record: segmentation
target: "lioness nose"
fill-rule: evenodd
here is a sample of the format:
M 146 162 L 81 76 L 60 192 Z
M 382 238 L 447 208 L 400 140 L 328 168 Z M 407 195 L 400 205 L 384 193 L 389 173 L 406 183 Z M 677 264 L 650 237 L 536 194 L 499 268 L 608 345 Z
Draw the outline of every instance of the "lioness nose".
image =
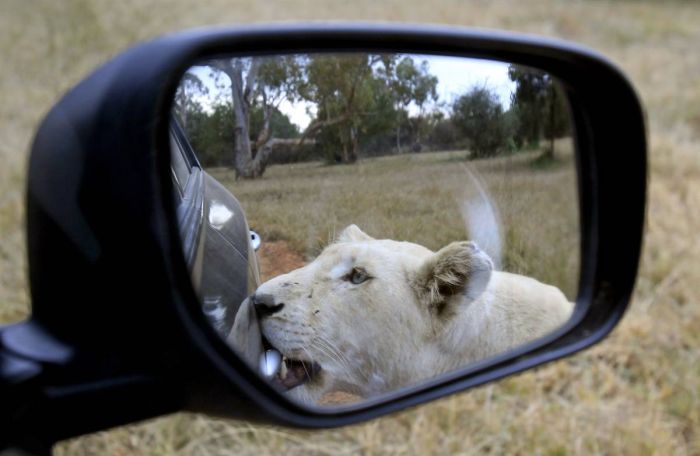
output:
M 284 306 L 284 303 L 275 304 L 274 296 L 270 295 L 263 294 L 259 294 L 255 293 L 250 298 L 256 312 L 259 318 L 263 318 L 267 316 L 271 315 L 277 312 L 281 311 Z

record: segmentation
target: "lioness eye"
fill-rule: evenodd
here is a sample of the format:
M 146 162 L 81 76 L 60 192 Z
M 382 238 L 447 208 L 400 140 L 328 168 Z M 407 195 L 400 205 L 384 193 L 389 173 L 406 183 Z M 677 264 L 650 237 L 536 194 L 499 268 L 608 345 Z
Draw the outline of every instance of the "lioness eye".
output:
M 365 271 L 361 269 L 357 268 L 353 268 L 353 269 L 350 274 L 349 277 L 350 282 L 354 284 L 358 284 L 362 283 L 368 279 L 369 277 Z

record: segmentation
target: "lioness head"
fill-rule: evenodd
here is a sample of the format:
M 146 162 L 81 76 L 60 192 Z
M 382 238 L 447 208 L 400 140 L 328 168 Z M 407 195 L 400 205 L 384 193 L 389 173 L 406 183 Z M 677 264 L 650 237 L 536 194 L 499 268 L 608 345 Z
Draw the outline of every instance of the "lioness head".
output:
M 278 350 L 285 358 L 285 363 L 275 381 L 293 396 L 305 402 L 316 402 L 325 391 L 344 391 L 365 397 L 387 391 L 435 372 L 435 360 L 448 355 L 449 345 L 440 343 L 441 335 L 459 309 L 469 305 L 487 288 L 493 266 L 490 258 L 472 242 L 455 242 L 436 252 L 413 243 L 374 239 L 352 224 L 310 264 L 289 273 L 279 276 L 261 285 L 250 299 L 260 321 L 264 344 Z

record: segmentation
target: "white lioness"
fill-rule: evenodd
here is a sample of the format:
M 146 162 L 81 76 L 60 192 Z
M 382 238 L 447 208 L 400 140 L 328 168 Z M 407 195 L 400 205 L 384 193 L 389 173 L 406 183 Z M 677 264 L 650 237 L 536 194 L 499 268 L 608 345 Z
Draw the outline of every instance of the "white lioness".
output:
M 327 391 L 344 391 L 365 398 L 402 387 L 504 351 L 544 335 L 565 323 L 571 314 L 573 306 L 559 289 L 527 277 L 493 270 L 492 260 L 472 242 L 455 242 L 435 252 L 414 243 L 374 239 L 352 224 L 310 264 L 263 283 L 246 303 L 258 315 L 265 343 L 277 349 L 287 360 L 274 381 L 298 400 L 315 403 Z M 235 321 L 234 332 L 250 326 L 249 316 L 253 311 L 242 309 Z

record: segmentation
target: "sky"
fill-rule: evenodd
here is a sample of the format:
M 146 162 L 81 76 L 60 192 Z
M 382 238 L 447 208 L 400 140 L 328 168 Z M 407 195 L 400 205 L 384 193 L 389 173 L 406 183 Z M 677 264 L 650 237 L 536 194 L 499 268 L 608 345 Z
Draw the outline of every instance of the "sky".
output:
M 449 105 L 460 95 L 475 87 L 487 86 L 498 95 L 499 99 L 505 110 L 510 106 L 511 93 L 515 90 L 515 83 L 508 78 L 508 64 L 494 61 L 456 57 L 420 55 L 410 55 L 417 64 L 426 60 L 428 64 L 428 72 L 438 78 L 437 90 L 438 98 L 438 103 Z M 230 83 L 225 76 L 221 81 L 225 85 L 223 95 L 216 86 L 209 67 L 192 67 L 189 71 L 199 77 L 209 91 L 209 95 L 200 97 L 200 102 L 205 108 L 212 105 L 217 94 L 229 98 Z M 313 104 L 302 102 L 291 103 L 284 100 L 278 108 L 303 130 L 311 120 L 307 110 L 313 112 Z M 418 108 L 414 106 L 408 106 L 409 114 L 414 115 L 418 113 Z

